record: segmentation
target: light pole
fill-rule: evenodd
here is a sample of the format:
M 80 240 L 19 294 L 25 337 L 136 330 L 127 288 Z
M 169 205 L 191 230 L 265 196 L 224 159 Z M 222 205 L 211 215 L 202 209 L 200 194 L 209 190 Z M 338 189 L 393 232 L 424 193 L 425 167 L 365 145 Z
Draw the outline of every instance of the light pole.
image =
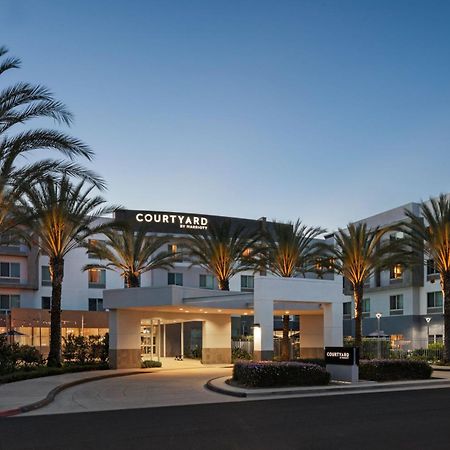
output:
M 425 320 L 427 324 L 427 338 L 426 336 L 427 344 L 427 350 L 429 347 L 429 334 L 430 336 L 429 331 L 430 323 L 432 318 L 430 317 L 425 317 Z
M 377 358 L 380 359 L 381 359 L 381 351 L 380 332 L 380 322 L 382 315 L 379 311 L 377 314 L 376 312 L 377 324 Z

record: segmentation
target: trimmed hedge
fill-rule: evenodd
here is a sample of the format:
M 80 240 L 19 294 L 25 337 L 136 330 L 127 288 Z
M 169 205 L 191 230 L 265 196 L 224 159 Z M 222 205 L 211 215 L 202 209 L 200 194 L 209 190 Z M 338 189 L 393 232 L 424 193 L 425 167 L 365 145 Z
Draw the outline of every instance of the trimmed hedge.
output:
M 241 385 L 252 387 L 272 387 L 295 386 L 327 385 L 330 380 L 330 374 L 324 368 L 314 364 L 295 362 L 251 361 L 239 361 L 234 364 L 232 380 Z
M 415 380 L 420 379 L 426 379 L 430 378 L 433 370 L 429 364 L 424 361 L 413 360 L 407 359 L 409 360 L 361 360 L 359 367 L 359 377 L 364 380 L 379 381 Z
M 141 368 L 155 368 L 162 367 L 162 363 L 159 361 L 147 360 L 145 360 L 141 362 Z

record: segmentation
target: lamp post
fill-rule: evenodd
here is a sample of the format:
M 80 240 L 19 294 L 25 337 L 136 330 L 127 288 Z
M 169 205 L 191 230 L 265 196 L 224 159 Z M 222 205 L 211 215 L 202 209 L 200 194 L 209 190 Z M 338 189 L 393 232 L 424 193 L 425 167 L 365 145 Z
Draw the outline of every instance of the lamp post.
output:
M 379 311 L 377 314 L 376 312 L 377 324 L 377 358 L 380 359 L 381 359 L 381 351 L 380 332 L 380 322 L 382 315 Z
M 429 334 L 430 336 L 429 332 L 430 324 L 432 318 L 430 317 L 425 317 L 425 320 L 427 324 L 427 338 L 426 336 L 427 344 L 427 350 L 429 347 Z
M 260 323 L 254 323 L 252 329 L 253 327 L 253 342 L 254 346 L 253 351 L 253 358 L 256 359 L 255 356 L 256 351 L 259 352 L 259 356 L 261 359 L 261 350 L 262 352 L 261 345 L 261 327 Z

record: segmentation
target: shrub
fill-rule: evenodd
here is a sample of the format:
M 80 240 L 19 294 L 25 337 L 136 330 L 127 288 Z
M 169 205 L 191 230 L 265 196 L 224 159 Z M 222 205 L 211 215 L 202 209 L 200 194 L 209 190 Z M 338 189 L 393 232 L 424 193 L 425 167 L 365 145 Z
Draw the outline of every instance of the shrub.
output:
M 162 367 L 162 363 L 160 361 L 146 360 L 141 362 L 141 368 L 153 368 Z
M 389 381 L 404 380 L 427 379 L 431 377 L 432 372 L 432 368 L 427 362 L 407 359 L 408 360 L 364 360 L 360 361 L 359 372 L 360 379 L 375 381 Z
M 325 361 L 324 359 L 316 358 L 303 358 L 297 361 L 299 362 L 311 364 L 315 364 L 319 366 L 324 367 L 326 366 Z
M 242 361 L 234 363 L 233 374 L 233 381 L 243 385 L 251 387 L 300 386 L 325 385 L 329 383 L 330 379 L 330 374 L 323 368 L 317 365 L 298 362 L 274 362 Z
M 103 336 L 89 336 L 88 338 L 81 336 L 77 336 L 70 334 L 64 339 L 63 354 L 64 360 L 67 362 L 81 364 L 97 362 L 106 362 L 108 357 L 109 343 L 108 335 Z
M 252 359 L 252 355 L 247 351 L 245 349 L 239 348 L 233 348 L 232 351 L 232 362 L 234 362 L 237 360 L 250 360 Z
M 22 346 L 16 343 L 11 344 L 7 343 L 6 339 L 0 336 L 0 374 L 6 374 L 21 369 L 28 370 L 43 365 L 44 361 L 40 352 L 35 348 L 31 346 L 25 345 Z

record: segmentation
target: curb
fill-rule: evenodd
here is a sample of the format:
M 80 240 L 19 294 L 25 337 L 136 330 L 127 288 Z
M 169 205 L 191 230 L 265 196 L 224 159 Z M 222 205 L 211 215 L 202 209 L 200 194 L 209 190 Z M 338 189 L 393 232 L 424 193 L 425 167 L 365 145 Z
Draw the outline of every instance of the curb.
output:
M 50 391 L 46 396 L 46 397 L 36 402 L 16 408 L 0 411 L 0 417 L 9 417 L 17 415 L 38 409 L 48 405 L 54 400 L 57 394 L 68 388 L 93 381 L 96 381 L 104 379 L 134 375 L 145 373 L 153 373 L 150 371 L 145 372 L 141 371 L 136 371 L 124 373 L 117 373 L 94 376 L 93 377 L 75 380 L 57 386 Z
M 246 391 L 240 392 L 226 389 L 213 384 L 214 381 L 225 377 L 217 377 L 212 379 L 211 379 L 205 384 L 205 388 L 217 393 L 229 396 L 241 398 L 260 397 L 283 396 L 296 396 L 327 393 L 341 392 L 346 392 L 350 393 L 357 392 L 365 393 L 370 392 L 376 392 L 382 390 L 395 390 L 399 388 L 410 388 L 425 387 L 429 386 L 437 388 L 444 387 L 450 387 L 450 380 L 433 380 L 424 382 L 416 381 L 418 382 L 395 384 L 381 384 L 361 386 L 338 386 L 334 387 L 305 389 L 301 387 L 290 390 L 278 391 L 275 389 L 268 392 Z

